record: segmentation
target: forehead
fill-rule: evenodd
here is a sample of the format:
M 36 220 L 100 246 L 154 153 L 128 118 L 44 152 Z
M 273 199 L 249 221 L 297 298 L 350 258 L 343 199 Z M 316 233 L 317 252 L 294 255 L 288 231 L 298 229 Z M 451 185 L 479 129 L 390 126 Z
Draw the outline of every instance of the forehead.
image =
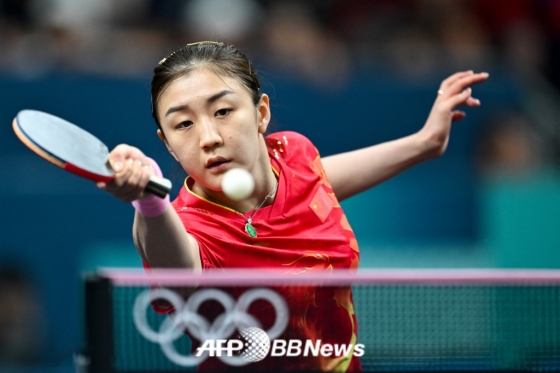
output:
M 163 91 L 160 97 L 159 105 L 164 106 L 179 101 L 190 101 L 199 98 L 204 99 L 209 96 L 225 89 L 230 90 L 240 95 L 246 94 L 249 97 L 249 92 L 240 81 L 238 78 L 216 73 L 215 71 L 207 68 L 199 68 L 186 75 L 181 76 L 173 80 Z

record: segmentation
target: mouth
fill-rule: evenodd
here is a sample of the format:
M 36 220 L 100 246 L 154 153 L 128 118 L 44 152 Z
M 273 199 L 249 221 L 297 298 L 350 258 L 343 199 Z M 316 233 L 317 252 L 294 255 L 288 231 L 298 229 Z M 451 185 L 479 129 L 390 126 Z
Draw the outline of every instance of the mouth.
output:
M 211 159 L 206 163 L 206 168 L 213 171 L 218 171 L 226 167 L 230 162 L 229 160 L 219 157 Z

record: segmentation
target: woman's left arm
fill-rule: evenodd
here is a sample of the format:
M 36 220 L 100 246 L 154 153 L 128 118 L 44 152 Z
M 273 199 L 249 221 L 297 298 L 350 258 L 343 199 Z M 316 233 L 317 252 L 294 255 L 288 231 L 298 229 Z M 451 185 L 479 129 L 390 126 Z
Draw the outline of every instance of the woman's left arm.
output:
M 487 73 L 475 73 L 471 71 L 455 73 L 443 81 L 439 89 L 438 94 L 424 127 L 418 132 L 406 137 L 361 149 L 326 157 L 322 160 L 325 172 L 339 201 L 346 199 L 370 188 L 396 175 L 405 170 L 426 160 L 440 157 L 445 151 L 448 144 L 452 123 L 465 117 L 465 113 L 456 109 L 460 106 L 478 107 L 481 102 L 471 96 L 471 86 L 484 81 L 489 77 Z

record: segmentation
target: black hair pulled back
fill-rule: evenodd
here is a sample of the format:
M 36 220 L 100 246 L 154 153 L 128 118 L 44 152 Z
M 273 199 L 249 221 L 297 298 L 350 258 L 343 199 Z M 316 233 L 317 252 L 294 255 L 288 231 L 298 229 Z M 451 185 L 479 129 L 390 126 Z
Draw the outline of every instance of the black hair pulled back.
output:
M 154 73 L 151 84 L 152 115 L 160 129 L 161 127 L 158 117 L 157 106 L 161 95 L 168 85 L 178 78 L 187 75 L 198 68 L 206 68 L 210 69 L 219 75 L 237 78 L 249 91 L 254 104 L 257 105 L 261 97 L 260 84 L 258 77 L 247 56 L 234 46 L 222 42 L 204 41 L 186 45 L 160 61 L 154 69 Z

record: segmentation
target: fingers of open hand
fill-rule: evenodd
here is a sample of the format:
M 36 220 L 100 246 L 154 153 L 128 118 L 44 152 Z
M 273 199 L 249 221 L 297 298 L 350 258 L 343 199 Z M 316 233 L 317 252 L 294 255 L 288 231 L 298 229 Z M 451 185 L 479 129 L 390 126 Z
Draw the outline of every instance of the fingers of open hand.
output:
M 479 73 L 475 73 L 472 71 L 463 72 L 457 73 L 444 80 L 440 86 L 440 90 L 443 94 L 448 96 L 457 94 L 465 90 L 466 88 L 484 81 L 488 78 L 489 74 L 485 72 Z
M 452 122 L 455 122 L 460 120 L 466 117 L 466 113 L 462 111 L 453 111 L 452 114 Z
M 467 77 L 474 75 L 474 71 L 470 70 L 469 71 L 459 72 L 452 75 L 446 79 L 442 82 L 440 87 L 441 91 L 446 92 L 448 92 L 450 87 L 456 82 L 461 79 Z
M 443 81 L 438 92 L 439 99 L 445 99 L 461 94 L 465 93 L 465 91 L 473 85 L 483 82 L 488 79 L 489 74 L 484 72 L 482 73 L 473 73 L 472 71 L 455 74 Z M 470 102 L 474 104 L 474 101 Z
M 472 107 L 477 107 L 481 105 L 480 100 L 469 95 L 466 100 L 465 103 L 467 106 Z
M 480 101 L 472 96 L 472 90 L 471 86 L 485 81 L 488 77 L 488 73 L 482 73 L 464 72 L 455 74 L 443 82 L 438 93 L 438 98 L 436 101 L 440 110 L 447 111 L 452 110 L 461 105 L 466 105 L 470 107 L 476 107 L 480 106 Z

